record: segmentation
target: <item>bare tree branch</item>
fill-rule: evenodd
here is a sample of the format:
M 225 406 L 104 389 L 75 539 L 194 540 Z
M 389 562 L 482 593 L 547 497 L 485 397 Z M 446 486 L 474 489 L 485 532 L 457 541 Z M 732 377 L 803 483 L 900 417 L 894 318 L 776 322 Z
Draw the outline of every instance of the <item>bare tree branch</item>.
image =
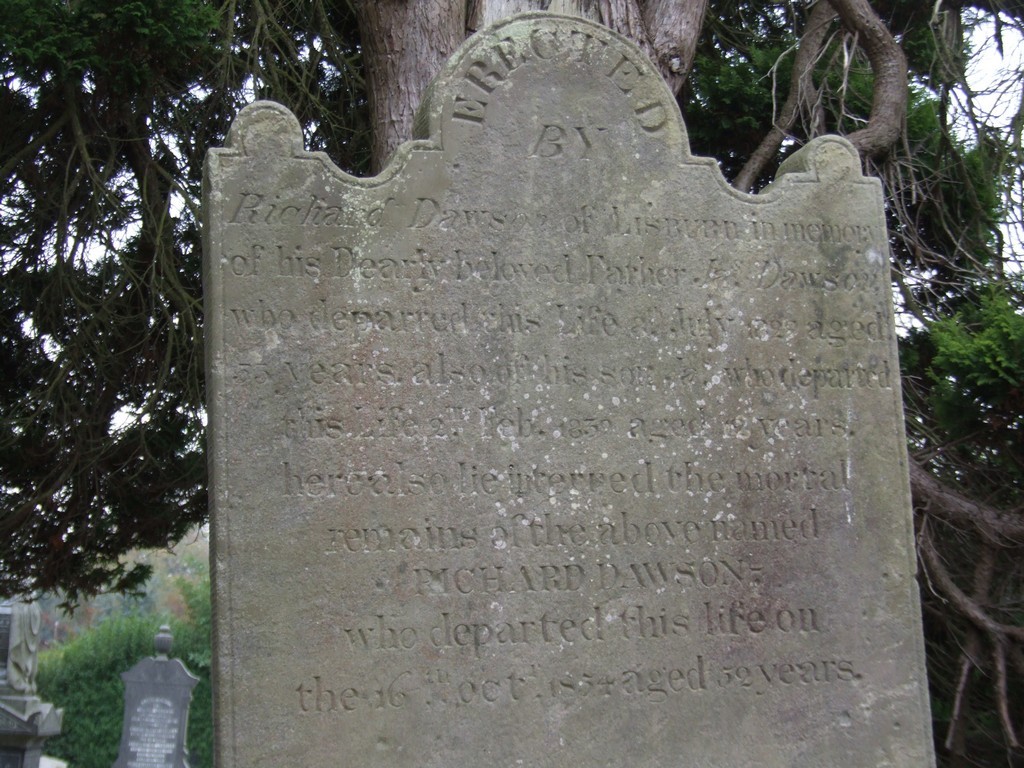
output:
M 963 732 L 967 715 L 966 704 L 970 668 L 979 666 L 977 657 L 980 650 L 977 632 L 983 633 L 990 643 L 995 674 L 995 698 L 1001 726 L 1008 745 L 1014 749 L 1020 746 L 1010 712 L 1006 655 L 1008 650 L 1012 653 L 1018 650 L 1013 641 L 1024 641 L 1024 628 L 1002 624 L 991 617 L 984 607 L 995 564 L 995 559 L 991 546 L 986 546 L 975 573 L 975 597 L 969 597 L 958 587 L 942 561 L 926 522 L 921 528 L 920 553 L 931 577 L 952 606 L 969 620 L 973 626 L 968 632 L 968 640 L 962 656 L 961 673 L 954 701 L 953 715 L 945 744 L 957 754 L 963 753 Z
M 969 624 L 966 633 L 966 641 L 961 652 L 961 663 L 945 745 L 952 753 L 961 756 L 966 754 L 966 741 L 967 723 L 970 713 L 968 702 L 972 676 L 971 669 L 981 669 L 982 637 L 978 629 L 973 624 Z M 991 548 L 985 548 L 975 567 L 973 597 L 976 602 L 983 604 L 987 602 L 995 567 L 995 556 Z
M 1024 627 L 1020 627 L 1003 624 L 992 618 L 979 604 L 960 589 L 941 560 L 927 525 L 923 525 L 919 540 L 921 555 L 931 577 L 938 586 L 944 596 L 956 609 L 990 637 L 995 642 L 1001 642 L 1003 638 L 1012 638 L 1019 641 L 1024 640 Z
M 947 750 L 956 755 L 964 755 L 966 751 L 966 723 L 969 711 L 966 703 L 971 685 L 971 671 L 980 666 L 977 661 L 981 651 L 981 637 L 977 629 L 971 626 L 960 657 L 960 665 L 947 734 L 944 743 Z
M 1012 748 L 1017 748 L 1021 745 L 1016 735 L 1010 712 L 1008 693 L 1006 654 L 1006 648 L 1004 642 L 997 642 L 993 649 L 997 678 L 997 703 L 1002 727 L 1008 743 Z
M 1007 540 L 1019 543 L 1024 541 L 1024 515 L 1005 512 L 960 494 L 934 477 L 923 467 L 912 461 L 910 465 L 910 480 L 915 506 L 930 514 L 952 522 L 967 523 L 977 527 L 992 543 L 1001 543 Z
M 812 10 L 798 48 L 790 81 L 789 92 L 781 110 L 771 129 L 748 159 L 740 173 L 733 182 L 733 186 L 742 191 L 749 191 L 770 160 L 775 156 L 798 117 L 801 106 L 813 102 L 816 89 L 813 79 L 814 63 L 818 58 L 824 45 L 829 27 L 836 16 L 834 8 L 827 2 L 818 2 Z
M 867 53 L 875 79 L 872 105 L 867 126 L 847 136 L 864 157 L 876 157 L 887 153 L 902 133 L 908 97 L 907 61 L 903 51 L 867 0 L 829 0 L 839 15 L 845 27 L 856 34 L 858 45 Z

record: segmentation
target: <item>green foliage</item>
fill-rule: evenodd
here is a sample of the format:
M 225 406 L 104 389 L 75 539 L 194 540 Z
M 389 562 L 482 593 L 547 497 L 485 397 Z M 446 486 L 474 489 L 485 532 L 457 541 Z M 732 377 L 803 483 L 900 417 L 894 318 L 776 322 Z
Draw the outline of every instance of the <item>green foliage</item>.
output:
M 19 76 L 37 83 L 51 78 L 66 82 L 88 76 L 97 90 L 111 90 L 129 93 L 184 76 L 187 83 L 188 74 L 202 58 L 202 49 L 210 45 L 217 20 L 215 8 L 200 0 L 162 0 L 158 2 L 109 2 L 94 0 L 73 3 L 32 0 L 8 0 L 5 6 L 5 24 L 0 34 L 0 43 L 9 55 L 8 66 Z
M 72 612 L 66 611 L 66 597 L 60 593 L 42 596 L 37 600 L 42 612 L 41 641 L 44 647 L 67 641 L 114 617 L 125 617 L 139 615 L 158 615 L 185 622 L 194 613 L 189 601 L 195 602 L 193 594 L 197 583 L 207 582 L 209 578 L 209 543 L 205 531 L 192 531 L 171 550 L 151 550 L 130 553 L 125 559 L 144 566 L 152 572 L 143 589 L 128 594 L 113 592 L 100 595 L 81 603 Z
M 772 124 L 788 90 L 798 36 L 789 19 L 772 6 L 754 7 L 731 2 L 713 13 L 701 38 L 693 68 L 680 102 L 685 117 L 692 150 L 696 154 L 716 157 L 727 179 L 734 177 Z
M 890 226 L 897 234 L 895 255 L 905 271 L 934 270 L 931 280 L 916 283 L 913 293 L 913 310 L 930 318 L 954 311 L 975 291 L 964 287 L 992 281 L 991 266 L 998 263 L 1001 237 L 1000 222 L 1006 217 L 1003 202 L 1006 180 L 1000 165 L 1000 152 L 993 142 L 983 137 L 971 146 L 964 139 L 949 132 L 943 124 L 943 109 L 939 97 L 922 87 L 913 87 L 906 121 L 907 145 L 917 167 L 913 186 L 906 186 L 895 179 L 890 180 L 894 205 L 890 207 Z
M 204 509 L 198 297 L 200 290 L 200 256 L 195 222 L 170 212 L 176 188 L 199 180 L 197 150 L 191 174 L 182 174 L 190 147 L 207 142 L 207 130 L 219 131 L 197 93 L 218 54 L 210 34 L 217 19 L 213 5 L 195 0 L 167 0 L 158 3 L 46 2 L 11 1 L 0 34 L 7 118 L 0 126 L 0 212 L 0 248 L 5 289 L 0 297 L 0 356 L 8 374 L 1 389 L 0 463 L 5 480 L 0 492 L 0 529 L 8 543 L 0 576 L 0 592 L 63 588 L 70 600 L 111 585 L 128 592 L 143 584 L 149 568 L 128 566 L 120 557 L 132 548 L 169 546 L 201 518 Z M 47 565 L 26 578 L 31 563 Z
M 0 129 L 0 361 L 6 374 L 0 382 L 0 594 L 62 591 L 69 603 L 111 589 L 128 593 L 142 587 L 150 566 L 123 558 L 131 550 L 168 547 L 206 517 L 201 310 L 201 240 L 197 216 L 205 149 L 222 144 L 232 115 L 252 96 L 277 98 L 303 117 L 311 146 L 328 150 L 349 169 L 365 160 L 368 138 L 360 129 L 366 99 L 353 72 L 359 60 L 358 39 L 347 3 L 220 4 L 204 0 L 141 2 L 7 0 L 0 36 L 0 104 L 6 113 Z
M 47 742 L 47 754 L 71 761 L 78 768 L 109 768 L 116 759 L 121 735 L 124 703 L 124 685 L 119 676 L 147 655 L 153 655 L 153 638 L 159 625 L 151 619 L 136 616 L 112 619 L 67 645 L 40 655 L 38 686 L 40 696 L 64 710 L 64 723 L 62 735 Z
M 697 143 L 707 142 L 710 147 L 720 143 L 722 133 L 730 135 L 730 144 L 734 146 L 756 146 L 769 126 L 774 109 L 778 109 L 779 94 L 773 99 L 772 89 L 781 89 L 781 97 L 784 98 L 792 65 L 792 55 L 783 55 L 782 47 L 764 46 L 745 53 L 702 52 L 696 61 L 690 85 L 693 91 L 695 101 L 690 110 L 695 113 L 691 130 Z M 706 122 L 714 131 L 704 138 L 701 130 Z
M 65 710 L 62 734 L 46 743 L 46 753 L 70 762 L 77 768 L 109 768 L 116 760 L 122 731 L 124 703 L 124 684 L 119 676 L 142 659 L 153 655 L 153 639 L 162 621 L 159 617 L 135 615 L 112 618 L 66 644 L 41 653 L 38 680 L 39 696 Z M 200 680 L 193 692 L 188 729 L 188 745 L 192 768 L 209 768 L 212 764 L 212 723 L 209 654 L 210 645 L 209 624 L 210 612 L 209 581 L 183 583 L 191 615 L 187 621 L 171 621 L 174 638 L 173 656 L 181 659 Z
M 952 442 L 958 445 L 958 451 L 968 450 L 974 461 L 983 461 L 989 471 L 999 469 L 999 481 L 993 492 L 1024 480 L 1024 312 L 1019 302 L 1024 292 L 1011 296 L 1006 289 L 992 288 L 982 295 L 977 304 L 969 304 L 952 317 L 937 320 L 931 327 L 931 342 L 935 347 L 928 369 L 933 383 L 929 399 L 937 419 Z
M 1007 424 L 1004 415 L 1012 415 L 1009 425 L 1018 429 L 1024 416 L 1020 409 L 1024 374 L 1024 316 L 1020 308 L 1012 305 L 1009 297 L 1004 291 L 992 290 L 982 297 L 979 304 L 952 317 L 937 321 L 931 328 L 937 351 L 932 362 L 932 371 L 940 385 L 941 392 L 936 399 L 936 407 L 951 411 L 970 411 L 975 424 L 992 426 L 994 417 Z

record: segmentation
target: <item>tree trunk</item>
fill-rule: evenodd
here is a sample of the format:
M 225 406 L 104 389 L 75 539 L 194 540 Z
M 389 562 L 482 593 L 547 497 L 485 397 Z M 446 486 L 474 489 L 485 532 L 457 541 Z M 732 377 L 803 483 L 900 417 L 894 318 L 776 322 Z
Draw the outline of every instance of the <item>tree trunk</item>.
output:
M 546 3 L 541 0 L 469 0 L 469 10 L 467 14 L 469 32 L 474 32 L 507 17 L 517 13 L 540 10 L 546 10 L 550 12 L 584 17 L 596 21 L 600 20 L 597 0 L 550 0 Z
M 414 114 L 426 87 L 447 59 L 464 39 L 466 34 L 466 4 L 457 0 L 423 0 L 419 2 L 404 0 L 357 0 L 355 7 L 363 48 L 373 136 L 371 150 L 371 172 L 377 174 L 399 144 L 411 137 Z
M 707 7 L 707 0 L 646 0 L 642 5 L 644 22 L 654 53 L 653 58 L 666 82 L 674 94 L 678 94 L 692 66 Z

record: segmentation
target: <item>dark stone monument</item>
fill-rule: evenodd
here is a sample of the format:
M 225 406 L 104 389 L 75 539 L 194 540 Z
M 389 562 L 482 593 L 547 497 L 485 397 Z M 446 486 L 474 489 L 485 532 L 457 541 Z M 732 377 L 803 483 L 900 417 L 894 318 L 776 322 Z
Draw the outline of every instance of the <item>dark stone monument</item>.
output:
M 34 603 L 5 602 L 0 605 L 0 768 L 39 768 L 45 740 L 60 734 L 63 712 L 36 696 L 37 657 L 41 622 L 39 606 Z
M 124 720 L 119 754 L 113 768 L 189 768 L 186 741 L 188 714 L 193 689 L 199 679 L 191 674 L 180 660 L 169 658 L 172 641 L 168 626 L 163 626 L 155 639 L 157 657 L 145 659 L 121 676 L 125 683 L 125 697 Z
M 474 36 L 453 56 L 424 99 L 416 135 L 375 179 L 352 179 L 319 153 L 304 151 L 298 121 L 281 106 L 259 102 L 238 115 L 225 148 L 210 151 L 205 181 L 205 278 L 213 544 L 217 758 L 220 768 L 510 767 L 919 768 L 933 764 L 885 225 L 879 182 L 863 176 L 855 149 L 838 137 L 818 138 L 795 154 L 761 195 L 731 190 L 712 160 L 692 157 L 677 104 L 643 53 L 610 30 L 577 18 L 532 14 L 509 19 Z

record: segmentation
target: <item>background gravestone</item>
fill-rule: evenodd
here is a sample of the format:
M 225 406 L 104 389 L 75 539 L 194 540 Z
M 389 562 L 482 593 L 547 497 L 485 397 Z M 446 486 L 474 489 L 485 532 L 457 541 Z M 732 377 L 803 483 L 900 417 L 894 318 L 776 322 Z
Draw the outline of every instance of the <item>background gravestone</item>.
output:
M 125 701 L 123 726 L 119 752 L 114 768 L 188 768 L 188 754 L 186 748 L 188 713 L 193 689 L 198 682 L 198 678 L 190 673 L 180 660 L 168 658 L 172 645 L 172 637 L 168 626 L 162 626 L 155 639 L 157 657 L 144 659 L 121 676 L 125 683 Z
M 0 768 L 38 768 L 43 757 L 42 750 L 46 740 L 61 733 L 63 711 L 36 696 L 36 678 L 41 620 L 41 613 L 38 604 L 5 601 L 0 604 Z
M 370 766 L 564 765 L 864 767 L 929 765 L 932 761 L 885 230 L 879 184 L 861 175 L 856 152 L 840 138 L 816 139 L 787 162 L 773 188 L 753 197 L 729 189 L 711 160 L 692 158 L 675 102 L 641 52 L 614 33 L 584 20 L 529 14 L 492 27 L 469 40 L 434 83 L 419 116 L 420 141 L 404 146 L 379 178 L 359 181 L 337 170 L 323 154 L 304 152 L 298 122 L 280 106 L 259 102 L 237 117 L 226 148 L 209 153 L 206 182 L 206 303 L 214 546 L 217 755 L 220 767 L 347 765 Z

